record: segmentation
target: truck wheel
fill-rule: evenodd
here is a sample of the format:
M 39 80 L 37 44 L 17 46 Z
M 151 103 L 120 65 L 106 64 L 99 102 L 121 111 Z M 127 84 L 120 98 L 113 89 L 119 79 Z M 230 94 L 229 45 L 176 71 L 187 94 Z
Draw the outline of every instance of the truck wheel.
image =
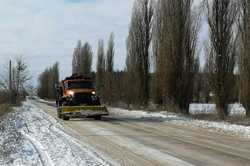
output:
M 58 114 L 58 118 L 61 119 L 62 119 L 62 116 L 59 112 Z
M 71 118 L 69 117 L 64 115 L 62 118 L 63 118 L 63 120 L 67 121 Z
M 62 119 L 62 115 L 60 111 L 58 109 L 57 111 L 57 115 L 59 119 Z
M 101 120 L 101 116 L 97 116 L 93 118 L 96 120 Z

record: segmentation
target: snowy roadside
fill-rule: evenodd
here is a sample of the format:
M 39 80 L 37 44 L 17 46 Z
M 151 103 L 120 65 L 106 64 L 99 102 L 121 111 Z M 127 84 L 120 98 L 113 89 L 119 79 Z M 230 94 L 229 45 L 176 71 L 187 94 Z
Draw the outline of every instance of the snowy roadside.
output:
M 248 126 L 236 125 L 225 122 L 214 122 L 202 120 L 197 120 L 187 117 L 184 116 L 180 114 L 171 113 L 167 112 L 156 112 L 152 113 L 139 110 L 134 110 L 132 111 L 124 109 L 116 108 L 109 108 L 109 111 L 111 115 L 118 116 L 120 117 L 134 119 L 132 118 L 139 119 L 137 118 L 142 119 L 151 118 L 157 120 L 159 120 L 167 124 L 172 124 L 191 127 L 194 128 L 202 128 L 207 129 L 212 132 L 216 132 L 224 134 L 228 134 L 241 137 L 242 138 L 250 139 L 250 126 Z
M 56 101 L 54 100 L 45 100 L 40 98 L 36 96 L 32 96 L 34 97 L 28 97 L 29 99 L 38 101 L 38 102 L 46 104 L 52 106 L 56 106 Z
M 7 115 L 3 121 L 0 121 L 0 146 L 0 165 L 26 165 L 44 165 L 49 166 L 58 165 L 62 166 L 73 165 L 94 166 L 111 165 L 107 162 L 86 146 L 86 147 L 77 143 L 77 141 L 73 138 L 65 133 L 63 127 L 52 117 L 45 113 L 34 105 L 31 100 L 26 101 L 21 108 L 16 108 L 15 111 Z
M 215 122 L 203 120 L 197 120 L 178 114 L 167 112 L 154 112 L 152 113 L 144 111 L 138 110 L 130 110 L 118 108 L 114 108 L 110 107 L 109 110 L 110 113 L 116 116 L 133 119 L 154 118 L 152 119 L 163 121 L 167 123 L 168 123 L 187 126 L 195 128 L 203 128 L 213 132 L 215 131 L 219 133 L 224 133 L 237 136 L 244 138 L 250 139 L 250 126 L 237 125 L 225 122 Z M 215 110 L 215 105 L 213 104 L 206 104 L 192 103 L 194 104 L 190 104 L 190 113 L 193 114 L 212 114 L 216 113 Z M 244 116 L 246 112 L 245 113 L 246 110 L 239 104 L 230 104 L 229 109 L 229 115 L 234 116 L 234 115 L 239 116 Z M 39 99 L 39 101 L 45 103 L 49 104 L 53 104 L 54 102 Z

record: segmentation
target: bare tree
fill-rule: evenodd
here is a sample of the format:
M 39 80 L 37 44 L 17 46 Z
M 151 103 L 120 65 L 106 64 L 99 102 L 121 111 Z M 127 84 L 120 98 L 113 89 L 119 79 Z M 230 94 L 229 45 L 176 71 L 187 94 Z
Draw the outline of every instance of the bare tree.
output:
M 56 62 L 53 66 L 46 69 L 40 74 L 39 78 L 38 82 L 39 81 L 38 91 L 37 92 L 38 96 L 44 99 L 56 99 L 56 90 L 55 85 L 59 83 L 59 64 L 57 63 Z
M 42 72 L 39 76 L 38 82 L 39 82 L 37 93 L 40 98 L 44 99 L 48 99 L 49 97 L 49 80 L 50 74 L 49 69 L 46 69 L 46 70 Z
M 189 105 L 192 101 L 193 99 L 194 79 L 196 74 L 199 73 L 199 53 L 197 50 L 197 42 L 198 32 L 200 28 L 200 7 L 192 8 L 193 2 L 193 0 L 183 0 L 183 8 L 184 32 L 184 50 L 183 48 L 184 56 L 184 63 L 183 76 L 182 81 L 184 79 L 182 89 L 181 87 L 182 92 L 182 96 L 179 100 L 180 105 L 181 109 L 184 109 L 185 113 L 189 113 Z
M 18 58 L 16 62 L 16 65 L 13 70 L 14 72 L 14 87 L 17 94 L 21 94 L 20 93 L 25 91 L 25 86 L 26 86 L 25 84 L 32 78 L 29 75 L 28 67 L 26 63 L 21 59 L 23 58 Z
M 110 105 L 111 103 L 114 95 L 112 94 L 114 93 L 113 88 L 113 83 L 114 61 L 114 56 L 115 52 L 114 47 L 114 35 L 112 32 L 109 38 L 107 51 L 106 56 L 106 67 L 105 78 L 106 76 L 105 83 L 105 98 Z
M 232 92 L 233 84 L 233 78 L 235 66 L 236 52 L 236 46 L 237 32 L 234 27 L 236 22 L 237 14 L 237 5 L 235 1 L 225 0 L 213 0 L 212 3 L 208 0 L 206 2 L 208 14 L 208 20 L 210 31 L 211 52 L 209 53 L 210 75 L 212 86 L 213 91 L 215 95 L 215 101 L 217 106 L 217 110 L 220 117 L 223 118 L 227 115 L 227 106 L 230 101 L 230 93 Z
M 31 76 L 30 76 L 27 63 L 21 58 L 23 57 L 18 57 L 11 67 L 11 79 L 9 79 L 9 72 L 7 69 L 6 72 L 2 75 L 1 76 L 0 85 L 0 89 L 5 89 L 5 91 L 9 91 L 9 84 L 11 84 L 12 88 L 12 97 L 13 103 L 16 103 L 21 97 L 25 97 L 27 90 L 26 90 L 29 85 L 29 81 L 31 78 Z
M 57 95 L 57 92 L 55 86 L 56 85 L 59 83 L 59 64 L 57 61 L 49 70 L 50 74 L 49 72 L 49 90 L 48 95 L 50 99 L 56 99 Z
M 211 54 L 211 44 L 208 38 L 205 42 L 204 40 L 204 49 L 206 61 L 205 60 L 205 65 L 203 69 L 203 75 L 202 79 L 203 85 L 202 87 L 204 99 L 205 102 L 208 103 L 212 101 L 211 98 L 213 94 L 212 93 L 212 89 L 213 79 L 210 78 L 210 76 L 213 70 L 212 62 L 210 54 Z
M 113 70 L 114 62 L 113 63 L 114 57 L 114 52 L 115 54 L 114 45 L 114 35 L 112 32 L 109 38 L 108 45 L 107 53 L 106 56 L 107 56 L 106 61 L 106 70 L 107 72 L 111 72 L 112 74 Z
M 81 49 L 82 46 L 81 41 L 78 41 L 77 47 L 74 49 L 72 64 L 72 74 L 74 74 L 78 72 L 79 70 L 80 72 L 80 63 Z
M 142 21 L 143 25 L 142 34 L 142 43 L 143 41 L 142 47 L 143 51 L 142 56 L 142 63 L 143 61 L 142 70 L 142 76 L 141 83 L 143 91 L 142 98 L 143 96 L 143 104 L 146 105 L 148 104 L 149 94 L 149 69 L 150 65 L 149 50 L 151 42 L 152 37 L 152 33 L 153 13 L 154 12 L 153 8 L 153 4 L 152 0 L 142 0 L 139 2 L 139 6 L 141 9 Z
M 193 89 L 193 95 L 192 100 L 198 102 L 202 101 L 201 100 L 201 93 L 200 95 L 201 90 L 202 82 L 200 70 L 200 60 L 199 56 L 197 56 L 194 61 L 194 74 Z
M 90 76 L 89 75 L 91 74 L 92 64 L 92 60 L 93 54 L 92 49 L 89 43 L 87 42 L 86 42 L 81 49 L 80 64 L 80 71 L 78 73 L 86 75 Z
M 76 48 L 75 49 L 73 54 L 72 67 L 72 73 L 75 74 L 82 74 L 90 76 L 89 75 L 91 74 L 92 60 L 93 52 L 92 54 L 92 49 L 89 43 L 87 41 L 82 47 L 81 45 L 81 41 L 79 41 Z
M 139 95 L 139 81 L 137 80 L 138 78 L 138 66 L 137 57 L 135 53 L 137 49 L 136 48 L 132 41 L 134 37 L 132 32 L 130 32 L 130 34 L 127 40 L 127 51 L 126 66 L 125 81 L 128 87 L 129 86 L 130 86 L 130 90 L 127 90 L 125 96 L 126 96 L 125 100 L 129 107 L 130 104 L 137 104 L 140 102 L 138 101 Z
M 97 63 L 96 84 L 98 95 L 100 95 L 102 97 L 104 96 L 105 84 L 105 57 L 104 48 L 104 44 L 103 40 L 99 40 L 98 45 L 97 58 L 98 56 Z
M 240 18 L 239 27 L 241 35 L 241 54 L 239 63 L 240 69 L 240 97 L 241 101 L 246 109 L 247 109 L 247 116 L 250 116 L 250 90 L 249 92 L 250 86 L 250 2 L 247 0 L 241 0 L 239 1 L 240 5 Z
M 197 38 L 197 34 L 199 29 L 199 17 L 197 17 L 197 13 L 192 12 L 192 8 L 193 0 L 159 0 L 157 4 L 155 17 L 154 28 L 154 38 L 153 42 L 156 65 L 156 81 L 155 83 L 159 86 L 156 86 L 156 101 L 161 104 L 173 103 L 179 106 L 183 112 L 188 113 L 189 102 L 191 102 L 193 94 L 193 85 L 195 69 L 194 65 L 195 59 Z
M 128 74 L 131 74 L 130 78 L 136 78 L 133 80 L 131 80 L 131 84 L 137 83 L 138 88 L 134 97 L 137 98 L 137 101 L 142 104 L 147 105 L 149 97 L 149 69 L 150 65 L 149 50 L 151 42 L 152 29 L 153 9 L 153 1 L 149 0 L 137 0 L 134 4 L 129 33 L 127 44 L 127 66 Z

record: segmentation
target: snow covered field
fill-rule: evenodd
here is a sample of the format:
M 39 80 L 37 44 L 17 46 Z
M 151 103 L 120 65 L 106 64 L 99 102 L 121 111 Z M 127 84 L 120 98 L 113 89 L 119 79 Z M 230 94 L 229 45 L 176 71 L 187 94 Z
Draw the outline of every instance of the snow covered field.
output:
M 225 122 L 214 122 L 202 120 L 197 120 L 190 118 L 184 116 L 180 114 L 165 112 L 151 113 L 143 111 L 138 110 L 134 110 L 132 111 L 124 109 L 116 108 L 110 108 L 109 110 L 111 114 L 119 115 L 120 117 L 129 118 L 137 118 L 146 119 L 150 118 L 159 120 L 165 122 L 165 123 L 169 123 L 177 125 L 186 126 L 196 128 L 203 128 L 208 129 L 213 132 L 217 132 L 220 133 L 233 135 L 238 136 L 244 138 L 250 139 L 250 126 L 246 126 L 236 125 Z
M 87 145 L 85 146 L 81 145 L 73 138 L 65 133 L 63 127 L 52 117 L 45 113 L 34 105 L 31 100 L 27 100 L 21 108 L 16 108 L 16 111 L 7 115 L 7 117 L 2 121 L 0 121 L 0 165 L 9 166 L 7 165 L 22 166 L 26 166 L 33 165 L 38 166 L 42 165 L 51 166 L 55 165 L 62 166 L 76 165 L 89 166 L 95 166 L 110 165 L 94 152 L 91 151 Z

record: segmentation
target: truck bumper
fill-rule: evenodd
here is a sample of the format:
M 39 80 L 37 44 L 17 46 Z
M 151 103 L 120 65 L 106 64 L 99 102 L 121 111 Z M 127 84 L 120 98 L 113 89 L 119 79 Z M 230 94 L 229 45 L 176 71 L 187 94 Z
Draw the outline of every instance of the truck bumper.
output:
M 59 114 L 72 118 L 90 117 L 102 116 L 109 115 L 109 114 L 106 107 L 104 106 L 63 106 L 58 108 Z

